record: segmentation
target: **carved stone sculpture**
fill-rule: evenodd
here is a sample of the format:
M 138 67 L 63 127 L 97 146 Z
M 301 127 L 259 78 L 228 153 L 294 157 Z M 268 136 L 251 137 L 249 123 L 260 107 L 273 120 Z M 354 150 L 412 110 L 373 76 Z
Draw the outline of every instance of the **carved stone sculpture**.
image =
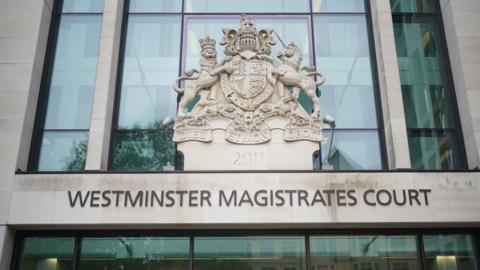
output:
M 262 29 L 257 31 L 255 23 L 242 15 L 239 29 L 223 29 L 223 37 L 219 44 L 225 46 L 226 57 L 217 63 L 215 41 L 208 36 L 200 40 L 201 50 L 200 71 L 192 70 L 177 79 L 172 87 L 179 93 L 183 93 L 178 110 L 173 140 L 178 143 L 179 150 L 185 142 L 219 143 L 241 145 L 259 145 L 271 143 L 273 136 L 277 145 L 279 136 L 286 146 L 291 147 L 290 142 L 309 141 L 309 148 L 314 149 L 323 140 L 321 122 L 319 116 L 321 106 L 315 89 L 325 81 L 324 76 L 310 67 L 301 67 L 302 54 L 299 48 L 292 43 L 284 47 L 275 59 L 270 57 L 271 46 L 276 44 L 272 29 Z M 306 112 L 297 100 L 302 89 L 310 99 L 313 112 Z M 190 113 L 186 109 L 196 96 L 201 97 Z M 178 86 L 181 81 L 188 81 L 183 89 Z M 319 80 L 315 81 L 315 76 L 320 76 Z

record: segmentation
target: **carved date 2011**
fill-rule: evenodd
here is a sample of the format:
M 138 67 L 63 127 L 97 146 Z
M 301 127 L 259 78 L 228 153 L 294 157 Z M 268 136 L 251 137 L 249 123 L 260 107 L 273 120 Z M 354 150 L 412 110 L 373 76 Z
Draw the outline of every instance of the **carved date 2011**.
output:
M 261 166 L 266 165 L 265 158 L 265 153 L 263 152 L 233 152 L 233 166 Z

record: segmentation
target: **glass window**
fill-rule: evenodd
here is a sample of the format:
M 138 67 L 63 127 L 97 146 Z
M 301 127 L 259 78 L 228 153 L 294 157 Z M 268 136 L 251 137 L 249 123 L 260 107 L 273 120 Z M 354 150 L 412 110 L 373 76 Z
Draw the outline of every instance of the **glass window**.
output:
M 28 237 L 23 240 L 23 247 L 19 270 L 70 270 L 73 266 L 73 258 L 75 239 L 73 238 L 62 238 Z
M 181 12 L 182 8 L 182 0 L 130 0 L 129 12 L 133 13 L 140 12 L 138 13 L 170 12 Z
M 131 270 L 129 269 L 144 270 L 156 269 L 167 270 L 188 270 L 189 252 L 189 238 L 143 237 L 117 237 L 113 238 L 83 238 L 81 245 L 81 256 L 79 266 L 79 270 L 91 270 L 120 269 Z
M 48 84 L 44 82 L 42 92 L 45 96 L 39 99 L 39 108 L 44 114 L 37 119 L 41 124 L 36 129 L 32 152 L 34 156 L 28 168 L 43 171 L 79 171 L 84 169 L 95 84 L 102 23 L 102 15 L 97 13 L 103 12 L 104 0 L 63 0 L 63 12 L 52 19 L 59 20 L 58 28 L 51 31 L 58 31 L 55 43 L 48 45 L 55 48 L 53 58 L 45 60 L 45 65 L 53 65 L 44 69 L 50 71 Z
M 392 12 L 409 12 L 413 13 L 418 12 L 434 12 L 435 10 L 435 1 L 437 0 L 391 0 L 391 6 Z
M 131 129 L 150 128 L 161 122 L 167 116 L 174 118 L 176 114 L 176 101 L 177 95 L 170 85 L 176 78 L 179 72 L 180 34 L 180 16 L 130 15 L 128 24 L 121 93 L 118 127 L 122 129 Z
M 53 69 L 45 126 L 46 129 L 89 129 L 95 80 L 101 25 L 101 17 L 88 15 L 64 15 L 61 19 L 55 59 Z
M 217 0 L 185 0 L 185 12 L 223 12 L 240 13 L 244 12 L 265 13 L 288 12 L 286 13 L 306 12 L 310 12 L 310 5 L 308 0 L 298 0 L 294 1 L 290 0 Z
M 442 131 L 427 131 L 425 130 L 421 131 L 409 130 L 408 133 L 409 145 L 412 167 L 419 169 L 447 170 L 461 167 L 461 162 L 459 158 L 459 151 L 456 139 L 456 135 L 454 132 Z
M 326 76 L 326 83 L 320 87 L 321 93 L 321 112 L 322 116 L 329 114 L 336 119 L 337 128 L 377 128 L 377 119 L 371 65 L 368 36 L 366 26 L 366 20 L 364 15 L 322 15 L 314 17 L 316 68 Z
M 172 88 L 172 83 L 179 74 L 180 53 L 181 17 L 174 15 L 162 15 L 130 14 L 128 23 L 119 107 L 117 128 L 113 135 L 113 148 L 111 162 L 111 168 L 115 170 L 162 170 L 167 166 L 174 165 L 175 145 L 172 141 L 173 131 L 173 124 L 169 120 L 175 119 L 177 95 Z
M 266 270 L 305 270 L 305 246 L 303 237 L 203 237 L 195 238 L 194 246 L 194 270 L 222 270 L 226 269 L 245 270 L 257 269 Z
M 103 12 L 104 4 L 104 0 L 63 0 L 63 12 L 66 13 L 74 13 L 78 12 L 81 13 L 99 13 Z
M 312 0 L 312 11 L 315 12 L 365 12 L 365 5 L 364 0 Z
M 112 170 L 129 171 L 135 171 L 164 170 L 164 166 L 173 165 L 175 164 L 175 145 L 172 140 L 173 136 L 173 124 L 163 127 L 158 127 L 158 131 L 124 131 L 116 133 L 114 139 L 114 144 L 112 166 Z
M 419 270 L 420 268 L 415 236 L 324 236 L 320 237 L 310 237 L 311 263 L 312 270 L 328 270 L 332 269 L 349 270 Z
M 423 237 L 423 240 L 425 252 L 425 257 L 426 269 L 431 270 L 473 270 L 477 269 L 475 259 L 475 252 L 473 246 L 473 237 L 470 235 L 465 235 L 428 235 Z
M 454 119 L 452 114 L 451 91 L 447 85 L 445 65 L 446 64 L 442 54 L 442 44 L 438 27 L 433 17 L 424 17 L 422 18 L 399 18 L 394 21 L 395 38 L 396 42 L 399 67 L 401 80 L 403 87 L 404 106 L 406 114 L 408 128 L 443 128 L 454 127 Z
M 76 171 L 83 170 L 85 163 L 87 148 L 88 136 L 88 132 L 64 131 L 45 131 L 42 136 L 41 147 L 38 170 L 43 171 Z
M 329 158 L 327 158 L 329 153 L 331 130 L 324 130 L 325 142 L 321 145 L 323 165 L 328 159 L 328 163 L 338 170 L 380 170 L 382 167 L 382 161 L 378 130 L 359 130 L 355 131 L 351 130 L 335 130 Z
M 462 169 L 465 165 L 463 159 L 463 148 L 459 141 L 458 122 L 453 85 L 448 74 L 448 63 L 443 33 L 441 27 L 441 17 L 414 13 L 406 13 L 398 14 L 394 13 L 393 18 L 396 48 L 402 88 L 403 102 L 409 139 L 409 145 L 412 168 L 425 170 L 450 169 Z M 425 8 L 429 5 L 433 5 L 433 1 L 400 1 L 391 0 L 393 11 L 412 12 L 418 12 L 427 10 L 414 10 L 406 8 L 415 6 Z

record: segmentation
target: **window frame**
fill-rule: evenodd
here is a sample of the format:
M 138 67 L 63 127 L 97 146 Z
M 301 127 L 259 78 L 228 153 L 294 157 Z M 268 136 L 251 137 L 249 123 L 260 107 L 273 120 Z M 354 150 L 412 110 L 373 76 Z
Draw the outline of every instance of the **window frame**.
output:
M 441 49 L 436 48 L 445 63 L 445 78 L 446 84 L 445 86 L 449 88 L 448 94 L 451 99 L 451 106 L 452 104 L 451 112 L 454 114 L 453 119 L 455 127 L 453 128 L 406 128 L 407 133 L 410 132 L 417 133 L 428 132 L 432 134 L 443 132 L 451 132 L 455 133 L 458 151 L 460 166 L 458 169 L 411 169 L 414 171 L 424 172 L 422 171 L 448 172 L 463 171 L 468 170 L 468 161 L 466 155 L 466 151 L 462 125 L 458 105 L 453 77 L 452 69 L 444 25 L 440 3 L 438 0 L 431 0 L 434 4 L 434 10 L 430 12 L 396 12 L 392 11 L 391 15 L 393 24 L 400 22 L 404 19 L 412 19 L 426 17 L 433 18 L 438 27 L 438 31 L 440 35 Z

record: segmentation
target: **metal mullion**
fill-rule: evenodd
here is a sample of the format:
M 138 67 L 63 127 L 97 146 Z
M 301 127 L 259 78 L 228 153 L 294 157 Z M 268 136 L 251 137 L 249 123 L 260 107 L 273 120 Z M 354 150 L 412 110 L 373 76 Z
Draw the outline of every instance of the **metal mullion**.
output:
M 194 252 L 194 236 L 190 236 L 189 239 L 189 259 L 188 270 L 193 270 L 194 264 L 193 266 Z
M 43 129 L 40 131 L 45 132 L 89 132 L 89 129 Z
M 78 270 L 80 265 L 81 251 L 81 243 L 82 237 L 80 236 L 76 236 L 75 239 L 74 244 L 74 248 L 72 262 L 72 270 Z
M 113 158 L 112 159 L 114 148 L 114 136 L 118 129 L 118 124 L 120 105 L 120 99 L 122 88 L 123 77 L 125 58 L 125 54 L 127 34 L 128 23 L 129 17 L 129 6 L 130 0 L 125 0 L 124 2 L 122 15 L 121 28 L 120 40 L 118 60 L 116 76 L 115 89 L 114 98 L 113 113 L 111 125 L 110 140 L 109 145 L 107 167 L 107 171 L 111 170 Z
M 376 52 L 374 35 L 373 26 L 373 21 L 372 12 L 371 8 L 370 1 L 364 0 L 365 18 L 366 27 L 369 52 L 370 66 L 371 68 L 372 86 L 373 93 L 375 105 L 375 109 L 377 124 L 378 135 L 380 151 L 381 163 L 382 169 L 388 169 L 389 165 L 387 159 L 388 161 L 388 156 L 386 152 L 387 147 L 386 142 L 385 135 L 385 131 L 382 102 L 381 99 L 381 92 L 379 82 L 379 78 L 377 56 Z
M 273 16 L 294 15 L 309 15 L 312 13 L 308 12 L 298 12 L 300 13 L 284 12 L 271 13 L 261 12 L 214 12 L 210 13 L 190 12 L 185 12 L 187 13 L 183 13 L 183 15 L 188 16 L 207 16 L 205 17 L 212 16 L 223 16 L 221 15 L 228 16 L 235 16 L 235 15 L 239 16 L 243 14 L 247 15 L 248 16 L 252 15 L 253 16 L 264 16 L 264 15 L 269 16 Z
M 58 38 L 60 30 L 60 25 L 62 14 L 63 4 L 63 0 L 56 0 L 53 4 L 47 43 L 47 48 L 52 48 L 46 50 L 44 60 L 40 86 L 35 114 L 35 120 L 32 133 L 32 137 L 27 165 L 27 171 L 38 170 L 38 165 L 40 153 L 43 128 L 45 127 L 46 115 L 48 106 L 48 102 L 53 74 L 53 69 L 58 42 Z
M 338 15 L 343 16 L 360 15 L 367 15 L 367 12 L 312 12 L 313 15 Z
M 157 15 L 161 16 L 166 15 L 182 15 L 182 12 L 129 12 L 128 15 Z
M 427 270 L 426 266 L 425 257 L 425 253 L 423 239 L 423 234 L 418 234 L 416 235 L 417 245 L 417 250 L 418 248 L 417 256 L 419 256 L 420 264 L 420 269 L 423 270 Z
M 162 131 L 162 129 L 153 129 L 147 128 L 149 129 L 119 129 L 115 131 L 118 133 L 151 133 Z
M 86 15 L 99 16 L 97 15 L 103 16 L 104 13 L 102 12 L 63 12 L 61 13 L 62 17 L 64 15 L 80 15 L 84 16 Z
M 308 235 L 304 236 L 305 248 L 305 256 L 306 270 L 311 270 L 311 262 L 310 245 L 310 237 L 311 236 Z

